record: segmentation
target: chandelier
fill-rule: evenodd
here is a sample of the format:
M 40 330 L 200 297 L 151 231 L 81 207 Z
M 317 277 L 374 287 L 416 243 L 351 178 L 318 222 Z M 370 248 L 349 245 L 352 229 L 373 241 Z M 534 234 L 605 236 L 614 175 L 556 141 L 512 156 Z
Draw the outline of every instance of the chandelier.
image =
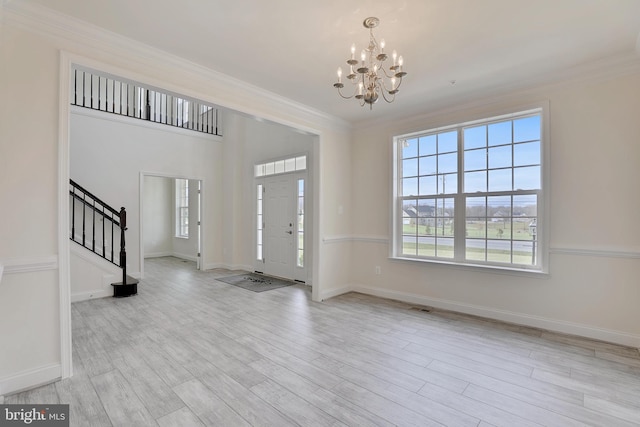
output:
M 376 103 L 381 95 L 384 100 L 389 103 L 393 102 L 401 84 L 403 78 L 407 73 L 403 71 L 403 57 L 397 55 L 396 51 L 392 51 L 392 64 L 388 68 L 388 72 L 383 66 L 388 57 L 384 50 L 385 42 L 382 38 L 379 43 L 374 36 L 373 29 L 379 25 L 379 19 L 375 17 L 367 17 L 362 25 L 370 30 L 370 38 L 368 47 L 362 50 L 359 62 L 355 57 L 356 47 L 354 43 L 351 47 L 351 57 L 347 61 L 349 73 L 345 76 L 354 87 L 353 94 L 346 96 L 341 92 L 345 85 L 342 82 L 343 69 L 339 66 L 337 72 L 338 82 L 333 84 L 342 98 L 349 99 L 354 97 L 359 100 L 361 107 L 368 103 L 371 108 Z

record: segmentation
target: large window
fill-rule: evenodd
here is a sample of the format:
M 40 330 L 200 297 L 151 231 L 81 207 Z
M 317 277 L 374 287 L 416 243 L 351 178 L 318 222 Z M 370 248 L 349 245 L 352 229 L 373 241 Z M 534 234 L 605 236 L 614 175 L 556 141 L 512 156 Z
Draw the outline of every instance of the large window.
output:
M 543 262 L 540 252 L 543 204 L 543 136 L 542 109 L 537 109 L 520 113 L 456 125 L 451 127 L 395 137 L 397 151 L 395 200 L 394 257 L 455 262 L 453 263 L 490 265 L 521 269 L 543 270 Z

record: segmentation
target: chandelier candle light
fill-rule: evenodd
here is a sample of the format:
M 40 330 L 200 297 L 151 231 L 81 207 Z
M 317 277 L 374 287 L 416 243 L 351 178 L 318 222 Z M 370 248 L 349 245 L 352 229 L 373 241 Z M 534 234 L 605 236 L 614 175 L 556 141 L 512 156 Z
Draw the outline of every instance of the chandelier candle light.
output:
M 388 67 L 388 72 L 382 64 L 389 58 L 384 50 L 385 42 L 382 38 L 379 43 L 374 36 L 373 29 L 379 25 L 379 18 L 373 17 L 364 19 L 363 26 L 370 30 L 370 38 L 368 47 L 362 50 L 359 62 L 355 57 L 356 48 L 354 43 L 351 47 L 351 56 L 347 61 L 349 73 L 346 77 L 354 86 L 354 91 L 352 95 L 346 97 L 342 92 L 343 87 L 342 78 L 343 71 L 340 66 L 337 71 L 338 82 L 333 85 L 337 89 L 339 94 L 342 98 L 349 99 L 354 97 L 359 100 L 361 107 L 368 103 L 371 108 L 378 100 L 380 94 L 387 103 L 393 102 L 401 84 L 403 78 L 407 73 L 403 71 L 403 57 L 397 55 L 395 49 L 392 54 L 392 65 Z

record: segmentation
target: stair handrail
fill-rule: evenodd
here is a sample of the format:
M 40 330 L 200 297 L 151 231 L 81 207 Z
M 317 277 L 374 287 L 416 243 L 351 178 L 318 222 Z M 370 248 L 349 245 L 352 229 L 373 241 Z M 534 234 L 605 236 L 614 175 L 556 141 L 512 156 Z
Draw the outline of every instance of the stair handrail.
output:
M 82 225 L 83 230 L 82 235 L 82 246 L 114 264 L 122 269 L 122 283 L 127 284 L 126 271 L 126 254 L 125 231 L 127 230 L 126 223 L 126 211 L 125 207 L 121 207 L 119 211 L 115 209 L 70 178 L 69 182 L 72 188 L 68 191 L 75 201 L 76 199 L 83 204 Z M 95 237 L 96 233 L 95 228 L 95 218 L 96 212 L 103 217 L 102 246 L 102 256 L 95 248 Z M 84 209 L 85 207 L 89 208 L 93 213 L 92 236 L 92 244 L 90 249 L 86 244 L 85 236 L 86 228 L 85 224 L 86 216 Z M 111 259 L 106 256 L 105 239 L 104 218 L 112 222 Z M 120 243 L 119 264 L 114 261 L 113 244 L 113 226 L 120 227 Z M 75 209 L 72 209 L 72 227 L 70 239 L 80 244 L 75 238 Z M 112 216 L 105 215 L 107 212 Z
M 83 193 L 91 198 L 103 206 L 112 213 L 117 216 L 119 216 L 119 211 L 113 208 L 108 204 L 103 201 L 92 193 L 80 185 L 75 182 L 74 180 L 70 179 L 70 185 L 78 189 Z M 80 201 L 87 202 L 83 200 L 78 196 L 70 191 L 70 193 L 80 199 Z

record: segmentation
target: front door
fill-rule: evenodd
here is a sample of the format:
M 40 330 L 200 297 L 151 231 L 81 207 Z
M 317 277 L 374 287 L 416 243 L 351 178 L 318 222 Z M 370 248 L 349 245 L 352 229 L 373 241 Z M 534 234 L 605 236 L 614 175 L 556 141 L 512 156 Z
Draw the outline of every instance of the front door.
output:
M 295 239 L 296 235 L 296 195 L 295 186 L 296 182 L 294 174 L 284 174 L 271 177 L 265 179 L 263 190 L 264 212 L 263 211 L 264 241 L 263 259 L 264 263 L 264 274 L 290 279 L 294 278 L 294 271 L 296 251 Z

